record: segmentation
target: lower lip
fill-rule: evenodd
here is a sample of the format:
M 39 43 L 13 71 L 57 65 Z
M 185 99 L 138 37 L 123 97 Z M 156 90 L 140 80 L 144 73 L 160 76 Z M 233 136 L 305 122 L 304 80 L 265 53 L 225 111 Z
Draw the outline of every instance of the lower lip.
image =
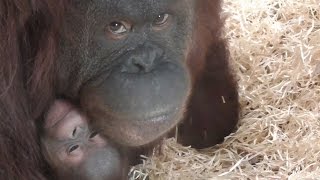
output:
M 178 113 L 178 108 L 173 110 L 170 108 L 167 109 L 159 111 L 154 111 L 156 112 L 149 113 L 149 116 L 145 118 L 142 119 L 152 122 L 163 122 L 163 120 L 169 119 L 172 115 L 176 114 L 177 111 Z
M 166 114 L 162 115 L 160 115 L 144 121 L 126 122 L 124 126 L 121 126 L 119 130 L 123 137 L 127 137 L 125 138 L 121 138 L 121 142 L 125 143 L 125 144 L 133 147 L 137 147 L 145 145 L 150 143 L 162 136 L 171 129 L 175 126 L 178 121 L 175 119 L 176 115 L 174 114 L 170 115 Z
M 165 113 L 162 115 L 160 115 L 149 119 L 150 122 L 156 123 L 160 122 L 164 122 L 164 121 L 169 119 L 169 115 L 168 114 L 170 113 Z
M 153 116 L 149 118 L 145 118 L 145 120 L 143 121 L 135 121 L 141 126 L 159 126 L 160 129 L 160 126 L 166 126 L 172 124 L 176 120 L 177 116 L 177 111 L 167 111 L 164 113 L 156 115 L 158 116 Z

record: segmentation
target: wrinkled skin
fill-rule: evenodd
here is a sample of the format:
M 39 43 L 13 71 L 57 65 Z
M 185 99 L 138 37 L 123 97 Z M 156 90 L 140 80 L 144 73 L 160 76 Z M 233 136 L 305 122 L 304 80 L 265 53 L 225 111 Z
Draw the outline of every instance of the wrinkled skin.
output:
M 57 61 L 60 72 L 57 79 L 60 95 L 70 99 L 79 98 L 81 106 L 93 122 L 94 126 L 103 130 L 103 134 L 124 146 L 136 147 L 144 145 L 154 141 L 166 133 L 178 123 L 184 111 L 188 96 L 191 90 L 190 76 L 185 61 L 187 53 L 188 35 L 192 33 L 193 11 L 193 0 L 164 0 L 160 1 L 142 0 L 94 0 L 90 1 L 76 0 L 71 4 L 74 8 L 65 18 L 64 31 L 69 37 L 62 41 L 59 56 Z
M 127 179 L 127 171 L 124 158 L 114 146 L 99 134 L 89 128 L 86 117 L 77 110 L 77 109 L 67 102 L 62 100 L 57 100 L 50 108 L 45 121 L 42 139 L 43 154 L 47 157 L 48 164 L 51 166 L 56 176 L 54 179 L 63 180 L 67 179 L 90 180 L 116 180 Z
M 223 20 L 220 16 L 222 0 L 30 0 L 0 0 L 0 40 L 0 175 L 0 179 L 15 180 L 42 180 L 54 177 L 54 173 L 46 171 L 44 159 L 40 150 L 39 136 L 43 123 L 52 121 L 45 118 L 51 104 L 57 99 L 64 99 L 77 107 L 80 115 L 88 118 L 89 129 L 97 129 L 107 144 L 103 149 L 107 161 L 116 162 L 128 156 L 129 164 L 134 164 L 141 154 L 145 154 L 161 141 L 163 137 L 176 135 L 179 143 L 197 148 L 206 148 L 219 143 L 234 130 L 239 118 L 239 109 L 237 83 L 229 66 L 229 55 L 227 43 L 223 35 Z M 94 165 L 88 166 L 93 169 L 102 167 L 96 165 L 101 153 L 92 153 L 102 145 L 98 143 L 94 149 L 86 149 L 89 153 L 85 158 L 91 159 Z M 86 138 L 81 138 L 82 143 L 89 143 L 90 131 L 84 131 Z M 51 146 L 50 150 L 61 147 L 46 139 Z M 106 165 L 108 172 L 118 174 L 111 166 Z M 115 164 L 114 168 L 120 171 L 128 165 L 119 166 Z M 53 167 L 57 170 L 63 170 L 63 166 Z M 49 132 L 44 137 L 51 136 Z M 69 138 L 64 136 L 65 141 Z

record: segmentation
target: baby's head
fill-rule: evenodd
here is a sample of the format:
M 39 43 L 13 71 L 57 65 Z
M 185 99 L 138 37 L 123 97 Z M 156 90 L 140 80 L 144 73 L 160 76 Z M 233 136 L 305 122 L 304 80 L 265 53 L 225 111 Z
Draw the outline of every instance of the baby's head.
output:
M 126 171 L 124 168 L 124 162 L 119 152 L 111 143 L 106 141 L 106 139 L 101 137 L 98 133 L 90 128 L 86 117 L 76 108 L 66 101 L 62 100 L 56 100 L 49 110 L 44 123 L 43 133 L 41 137 L 42 147 L 42 151 L 49 164 L 53 169 L 58 179 L 98 180 L 126 179 Z

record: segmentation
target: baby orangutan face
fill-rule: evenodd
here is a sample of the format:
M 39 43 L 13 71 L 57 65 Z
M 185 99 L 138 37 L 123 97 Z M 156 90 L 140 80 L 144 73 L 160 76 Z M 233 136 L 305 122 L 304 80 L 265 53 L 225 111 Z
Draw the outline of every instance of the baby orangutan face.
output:
M 47 159 L 49 164 L 53 169 L 58 179 L 95 180 L 113 180 L 126 179 L 127 175 L 125 169 L 123 169 L 125 161 L 121 157 L 119 151 L 109 142 L 100 136 L 97 132 L 90 129 L 86 117 L 80 113 L 77 109 L 67 102 L 62 100 L 57 100 L 50 108 L 44 124 L 44 132 L 41 138 L 42 142 L 43 152 Z

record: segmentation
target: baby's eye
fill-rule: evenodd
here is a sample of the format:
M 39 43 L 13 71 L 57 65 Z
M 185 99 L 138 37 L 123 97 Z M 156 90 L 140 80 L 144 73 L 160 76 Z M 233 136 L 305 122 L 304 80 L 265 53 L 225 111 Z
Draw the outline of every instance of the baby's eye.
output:
M 72 138 L 77 138 L 79 135 L 80 134 L 83 132 L 86 132 L 86 128 L 84 127 L 78 126 L 74 128 L 72 132 Z
M 77 132 L 77 128 L 75 128 L 72 133 L 72 137 L 76 137 L 75 136 Z
M 100 135 L 99 131 L 94 131 L 90 134 L 89 138 L 89 142 L 94 144 L 98 146 L 98 147 L 102 147 L 106 145 L 106 143 L 107 143 L 105 139 L 101 137 L 101 133 Z
M 77 150 L 78 150 L 80 146 L 78 145 L 75 145 L 71 146 L 68 150 L 68 154 L 72 154 L 73 153 Z
M 97 133 L 99 132 L 95 131 L 91 133 L 89 137 L 91 139 L 97 136 L 99 134 Z

